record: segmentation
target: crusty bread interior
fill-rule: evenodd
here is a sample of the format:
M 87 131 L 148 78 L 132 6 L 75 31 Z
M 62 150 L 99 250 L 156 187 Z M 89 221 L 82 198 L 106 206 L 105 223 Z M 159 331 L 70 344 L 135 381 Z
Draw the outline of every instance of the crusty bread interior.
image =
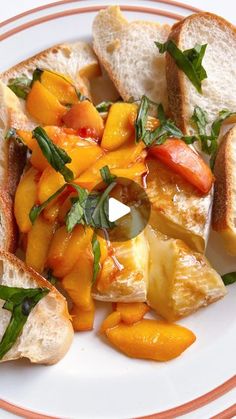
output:
M 41 287 L 49 288 L 50 292 L 44 297 L 38 303 L 31 312 L 21 334 L 13 346 L 3 358 L 2 361 L 12 360 L 24 357 L 35 363 L 52 364 L 58 362 L 65 354 L 69 348 L 73 338 L 73 329 L 69 317 L 66 300 L 51 284 L 38 274 L 14 256 L 6 252 L 0 251 L 0 284 L 12 287 L 32 288 Z M 11 316 L 10 312 L 2 308 L 4 301 L 0 299 L 0 315 L 1 319 L 0 326 L 0 341 L 5 331 Z
M 93 43 L 94 49 L 100 61 L 107 71 L 109 75 L 122 97 L 126 101 L 132 97 L 137 101 L 144 93 L 151 99 L 167 107 L 167 97 L 165 67 L 165 60 L 164 56 L 160 55 L 154 41 L 164 42 L 167 38 L 170 30 L 169 25 L 161 25 L 157 23 L 138 21 L 128 22 L 122 14 L 118 6 L 111 6 L 104 10 L 101 10 L 95 18 L 93 24 Z

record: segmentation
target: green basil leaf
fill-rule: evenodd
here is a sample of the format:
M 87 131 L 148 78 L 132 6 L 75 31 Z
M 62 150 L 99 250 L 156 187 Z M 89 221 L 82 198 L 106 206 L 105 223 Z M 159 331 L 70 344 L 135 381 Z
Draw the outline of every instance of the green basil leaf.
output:
M 18 77 L 9 79 L 8 84 L 8 86 L 19 98 L 26 99 L 31 87 L 31 79 L 29 79 L 26 75 L 22 74 L 24 75 Z
M 105 190 L 101 195 L 98 195 L 96 206 L 91 216 L 92 220 L 93 226 L 97 228 L 111 229 L 111 228 L 115 227 L 115 223 L 109 221 L 108 206 L 109 198 L 109 194 L 116 185 L 116 182 L 112 182 Z M 87 204 L 86 207 L 87 209 Z
M 100 269 L 100 261 L 101 255 L 100 244 L 97 238 L 97 236 L 94 232 L 92 239 L 92 249 L 94 257 L 93 268 L 93 274 L 92 281 L 92 285 L 96 282 L 97 276 Z
M 84 189 L 77 185 L 73 185 L 77 191 L 78 195 L 78 197 L 74 198 L 72 198 L 72 206 L 66 217 L 66 222 L 67 232 L 71 232 L 76 225 L 79 224 L 85 225 L 84 213 L 85 215 L 85 207 L 88 196 L 88 191 Z
M 195 106 L 193 116 L 192 114 L 191 120 L 196 126 L 200 135 L 206 135 L 206 127 L 208 122 L 208 118 L 207 114 L 203 109 L 198 106 Z
M 51 269 L 49 269 L 47 273 L 46 279 L 54 286 L 56 285 L 58 279 L 54 276 Z
M 43 73 L 43 70 L 39 69 L 41 68 L 36 68 L 33 73 L 31 85 L 32 86 L 34 82 L 38 80 L 39 81 L 40 81 L 42 73 Z
M 230 112 L 229 110 L 225 109 L 224 109 L 220 111 L 219 114 L 218 118 L 213 122 L 211 129 L 211 136 L 219 138 L 217 137 L 219 136 L 221 127 L 223 123 L 227 119 L 232 116 L 236 116 L 236 112 Z
M 29 214 L 29 217 L 32 224 L 34 224 L 35 221 L 40 214 L 47 206 L 50 202 L 59 196 L 62 192 L 68 185 L 69 184 L 65 184 L 60 188 L 52 195 L 45 201 L 40 205 L 37 205 L 33 206 Z
M 66 168 L 66 163 L 70 163 L 71 159 L 67 153 L 61 148 L 57 146 L 51 141 L 46 132 L 42 127 L 38 127 L 33 130 L 33 136 L 36 140 L 43 154 L 49 163 L 56 171 L 61 173 L 65 180 L 65 181 L 70 182 L 74 177 L 73 173 L 67 166 Z
M 96 106 L 97 111 L 100 113 L 108 112 L 108 111 L 113 103 L 114 102 L 108 101 L 104 101 L 102 102 L 97 105 Z
M 207 44 L 203 45 L 197 45 L 193 48 L 182 52 L 171 39 L 164 43 L 154 42 L 161 54 L 167 52 L 169 53 L 174 60 L 177 66 L 182 70 L 192 83 L 199 93 L 201 93 L 201 83 L 207 76 L 206 72 L 202 65 L 202 61 L 206 50 Z
M 107 165 L 105 166 L 100 169 L 100 173 L 102 178 L 104 182 L 108 185 L 113 182 L 116 178 L 116 176 L 111 174 L 109 167 Z
M 166 122 L 166 118 L 163 106 L 162 104 L 159 104 L 157 108 L 157 117 L 161 124 L 161 125 L 165 123 Z
M 232 273 L 228 273 L 222 276 L 222 279 L 224 283 L 226 286 L 232 284 L 236 282 L 236 272 L 230 272 Z
M 141 99 L 135 123 L 135 140 L 137 144 L 140 141 L 145 139 L 146 129 L 147 120 L 148 116 L 149 104 L 149 100 L 144 94 Z
M 43 297 L 47 295 L 50 290 L 46 288 L 41 288 L 27 289 L 21 288 L 11 287 L 0 285 L 0 298 L 5 300 L 4 309 L 8 310 L 12 313 L 10 321 L 1 340 L 0 345 L 0 358 L 1 360 L 4 356 L 12 347 L 21 333 L 29 315 L 32 310 L 36 305 Z

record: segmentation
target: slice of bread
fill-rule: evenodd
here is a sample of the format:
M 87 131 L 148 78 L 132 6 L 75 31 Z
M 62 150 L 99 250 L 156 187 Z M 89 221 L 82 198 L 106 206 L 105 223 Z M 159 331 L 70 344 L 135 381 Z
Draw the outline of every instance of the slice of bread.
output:
M 32 119 L 25 109 L 25 101 L 17 97 L 7 86 L 10 79 L 24 74 L 30 78 L 36 67 L 52 70 L 69 76 L 83 94 L 90 96 L 90 86 L 88 78 L 94 73 L 99 70 L 99 65 L 96 57 L 90 45 L 84 42 L 74 42 L 76 43 L 58 45 L 48 49 L 18 64 L 0 75 L 0 216 L 3 222 L 0 227 L 4 234 L 0 236 L 0 248 L 12 252 L 16 251 L 17 237 L 17 230 L 12 210 L 15 191 L 25 164 L 26 158 L 26 150 L 20 145 L 13 140 L 7 141 L 4 139 L 7 131 L 10 127 L 26 130 L 32 130 L 38 123 Z M 82 70 L 83 77 L 80 75 Z
M 169 34 L 170 29 L 169 25 L 162 25 L 150 22 L 138 21 L 128 22 L 122 14 L 118 6 L 111 6 L 104 10 L 101 10 L 95 18 L 93 24 L 93 43 L 94 49 L 101 63 L 105 68 L 123 99 L 127 101 L 131 96 L 136 100 L 145 94 L 154 101 L 162 104 L 167 108 L 167 95 L 165 69 L 165 58 L 158 51 L 153 41 L 165 42 Z
M 209 125 L 216 119 L 219 111 L 226 108 L 236 112 L 236 28 L 231 24 L 222 18 L 211 13 L 202 13 L 194 14 L 175 24 L 170 32 L 169 39 L 173 40 L 182 51 L 192 48 L 197 44 L 207 44 L 206 50 L 203 60 L 203 66 L 207 73 L 207 78 L 202 81 L 202 94 L 198 92 L 182 70 L 178 68 L 173 59 L 167 52 L 166 56 L 166 68 L 169 106 L 172 116 L 176 123 L 183 132 L 187 134 L 192 134 L 191 119 L 196 104 L 208 113 Z
M 215 184 L 215 191 L 213 207 L 213 221 L 212 219 L 213 229 L 219 232 L 225 244 L 226 250 L 232 255 L 236 256 L 236 173 L 235 169 L 236 165 L 236 125 L 231 130 L 226 133 L 220 145 L 218 153 L 215 161 L 214 174 L 216 179 Z
M 0 75 L 0 79 L 6 84 L 8 83 L 9 79 L 17 77 L 23 74 L 30 78 L 32 77 L 32 74 L 36 67 L 43 69 L 47 69 L 69 76 L 73 81 L 78 89 L 84 94 L 90 96 L 88 81 L 86 75 L 86 68 L 94 66 L 95 67 L 99 67 L 97 59 L 91 47 L 88 43 L 79 40 L 78 42 L 61 44 L 54 46 L 35 55 L 4 72 Z M 81 73 L 85 75 L 81 77 Z
M 0 284 L 11 287 L 28 288 L 34 288 L 41 287 L 50 289 L 49 293 L 39 301 L 29 315 L 22 332 L 10 350 L 5 355 L 1 361 L 7 361 L 22 358 L 28 358 L 32 363 L 53 364 L 59 361 L 67 352 L 71 344 L 73 337 L 73 330 L 69 315 L 65 298 L 47 281 L 32 269 L 28 267 L 21 261 L 14 256 L 4 251 L 0 251 Z M 0 342 L 5 331 L 10 319 L 11 315 L 10 311 L 3 309 L 4 300 L 0 300 Z

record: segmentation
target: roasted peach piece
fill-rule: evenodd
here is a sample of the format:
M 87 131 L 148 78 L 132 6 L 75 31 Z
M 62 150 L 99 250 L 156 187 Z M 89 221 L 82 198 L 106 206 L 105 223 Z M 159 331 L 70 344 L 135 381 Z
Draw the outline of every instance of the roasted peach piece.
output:
M 27 97 L 26 102 L 26 108 L 30 115 L 43 125 L 62 125 L 62 116 L 67 112 L 67 108 L 60 104 L 59 100 L 47 89 L 38 81 L 33 83 L 32 88 Z
M 32 228 L 28 234 L 27 246 L 26 253 L 26 264 L 31 267 L 35 269 L 37 272 L 42 273 L 45 267 L 49 247 L 55 228 L 55 224 L 49 222 L 44 219 L 42 215 L 40 215 L 33 224 Z
M 23 233 L 27 233 L 31 229 L 32 225 L 31 220 L 30 222 L 29 215 L 30 211 L 36 202 L 37 198 L 37 183 L 40 177 L 39 172 L 35 168 L 31 168 L 25 172 L 22 177 L 16 191 L 15 197 L 14 208 L 14 212 L 17 223 L 19 230 Z
M 137 322 L 140 321 L 149 310 L 149 308 L 146 304 L 141 302 L 131 303 L 124 303 L 118 302 L 117 305 L 116 310 L 121 313 L 121 318 L 123 322 L 129 325 Z
M 144 156 L 142 153 L 146 153 L 143 150 L 145 146 L 141 143 L 136 144 L 132 143 L 125 145 L 117 150 L 109 152 L 104 155 L 100 158 L 89 168 L 80 176 L 74 181 L 81 186 L 86 188 L 91 189 L 95 186 L 102 181 L 102 179 L 99 170 L 103 167 L 107 165 L 113 174 L 113 170 L 116 169 L 127 168 L 130 164 L 135 162 L 140 159 L 140 161 L 143 160 Z
M 40 77 L 40 81 L 42 85 L 46 88 L 58 99 L 60 103 L 64 105 L 77 103 L 79 100 L 76 91 L 75 87 L 70 80 L 65 77 L 65 76 L 58 73 L 52 72 L 53 71 L 44 70 Z
M 100 333 L 105 333 L 107 329 L 113 328 L 114 327 L 118 325 L 121 321 L 121 314 L 119 311 L 115 311 L 108 315 L 102 323 L 100 329 Z
M 101 139 L 103 134 L 104 126 L 103 120 L 99 113 L 91 102 L 87 100 L 84 100 L 75 105 L 63 116 L 63 120 L 66 126 L 74 129 L 78 130 L 81 135 L 87 137 L 91 137 L 97 139 Z
M 60 173 L 55 171 L 52 167 L 47 167 L 43 172 L 40 178 L 38 185 L 38 200 L 41 205 L 44 202 L 56 192 L 59 188 L 65 184 L 65 181 L 63 177 Z
M 101 146 L 105 149 L 110 151 L 118 148 L 126 142 L 134 133 L 134 126 L 131 125 L 129 121 L 130 115 L 137 111 L 137 104 L 117 102 L 111 106 L 108 114 L 102 139 Z
M 191 331 L 184 327 L 177 325 L 154 320 L 144 319 L 130 326 L 123 323 L 120 323 L 115 327 L 106 330 L 106 335 L 111 343 L 122 352 L 129 356 L 134 358 L 149 359 L 160 361 L 167 361 L 177 357 L 193 343 L 197 339 Z
M 49 222 L 54 222 L 57 218 L 59 213 L 60 207 L 60 201 L 56 199 L 57 200 L 54 200 L 49 204 L 47 206 L 44 210 L 43 213 L 43 217 Z
M 73 161 L 67 165 L 69 169 L 73 171 L 75 177 L 77 177 L 94 164 L 98 158 L 102 156 L 103 152 L 101 148 L 99 146 L 95 145 L 90 145 L 92 146 L 83 146 L 79 147 L 79 146 L 67 150 L 67 152 Z
M 155 146 L 150 149 L 150 153 L 159 160 L 172 170 L 177 173 L 198 189 L 202 194 L 207 194 L 212 187 L 214 179 L 213 175 L 209 167 L 198 153 L 193 150 L 182 140 L 173 138 L 174 139 L 167 139 L 164 144 Z
M 71 314 L 73 327 L 75 331 L 85 331 L 92 330 L 93 328 L 94 319 L 95 315 L 95 308 L 93 300 L 92 299 L 91 304 L 89 310 L 82 310 L 81 308 L 74 306 L 72 309 Z
M 64 225 L 56 231 L 51 242 L 48 257 L 48 265 L 53 271 L 53 275 L 60 278 L 64 277 L 71 271 L 78 259 L 81 251 L 85 249 L 91 241 L 92 235 L 92 230 L 89 228 L 85 228 L 81 225 L 77 225 L 70 234 L 66 229 Z
M 89 247 L 79 254 L 78 255 L 78 260 L 71 271 L 64 277 L 62 281 L 62 285 L 76 306 L 77 307 L 83 310 L 90 310 L 92 297 L 91 296 L 91 291 L 93 272 L 93 256 Z

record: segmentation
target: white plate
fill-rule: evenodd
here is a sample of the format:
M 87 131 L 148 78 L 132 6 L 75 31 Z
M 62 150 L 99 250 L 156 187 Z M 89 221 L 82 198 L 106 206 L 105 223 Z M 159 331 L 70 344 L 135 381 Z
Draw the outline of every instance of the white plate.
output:
M 1 364 L 0 369 L 0 407 L 30 418 L 39 418 L 43 415 L 72 418 L 123 418 L 137 417 L 158 413 L 155 417 L 174 417 L 197 408 L 215 399 L 233 388 L 235 381 L 234 375 L 236 368 L 236 313 L 235 309 L 236 293 L 236 285 L 228 287 L 228 295 L 221 301 L 189 317 L 181 322 L 197 334 L 197 342 L 179 358 L 167 363 L 160 363 L 130 359 L 114 350 L 96 335 L 99 325 L 109 307 L 98 305 L 94 332 L 77 334 L 71 349 L 65 358 L 58 364 L 52 367 L 32 366 L 26 361 Z M 0 38 L 1 42 L 0 49 L 1 58 L 0 71 L 5 70 L 25 58 L 53 44 L 74 39 L 91 39 L 91 24 L 97 10 L 114 1 L 73 1 L 59 2 L 49 7 L 43 7 L 0 26 L 1 32 Z M 126 16 L 130 19 L 143 19 L 172 23 L 182 16 L 188 15 L 192 11 L 190 6 L 176 6 L 170 1 L 127 1 L 120 1 Z M 217 237 L 213 237 L 208 253 L 213 265 L 222 273 L 236 269 L 236 260 L 227 256 L 217 242 Z M 171 412 L 162 413 L 174 408 Z

